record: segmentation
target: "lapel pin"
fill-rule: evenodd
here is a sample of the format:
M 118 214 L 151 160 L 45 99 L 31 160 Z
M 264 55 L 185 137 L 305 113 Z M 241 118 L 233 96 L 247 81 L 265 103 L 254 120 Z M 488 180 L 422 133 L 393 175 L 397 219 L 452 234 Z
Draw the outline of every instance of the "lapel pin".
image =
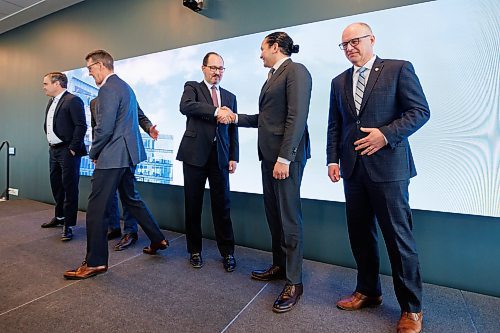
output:
M 375 71 L 378 71 L 380 69 L 377 67 L 376 66 Z

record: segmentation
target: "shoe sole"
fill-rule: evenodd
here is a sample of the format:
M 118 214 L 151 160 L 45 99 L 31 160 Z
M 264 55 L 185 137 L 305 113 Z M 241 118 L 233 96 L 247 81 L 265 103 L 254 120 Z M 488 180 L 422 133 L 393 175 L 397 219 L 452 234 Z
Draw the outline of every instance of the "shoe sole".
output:
M 293 308 L 297 306 L 298 302 L 299 301 L 301 296 L 299 296 L 296 301 L 294 305 L 286 309 L 280 309 L 273 307 L 272 310 L 273 312 L 278 313 L 283 313 L 291 311 Z
M 63 237 L 65 238 L 61 238 L 61 241 L 65 242 L 69 241 L 73 239 L 73 237 Z
M 285 277 L 273 278 L 263 278 L 252 275 L 251 274 L 251 278 L 255 280 L 262 281 L 272 281 L 285 280 Z
M 382 306 L 382 302 L 378 303 L 375 303 L 363 306 L 359 308 L 351 308 L 343 307 L 337 304 L 336 303 L 336 307 L 342 310 L 349 311 L 355 311 L 360 310 L 364 308 L 375 308 L 380 306 L 381 304 Z
M 103 271 L 105 272 L 97 272 L 89 275 L 85 277 L 69 276 L 64 276 L 65 279 L 70 280 L 82 280 L 90 278 L 95 276 L 98 275 L 106 273 L 108 271 Z

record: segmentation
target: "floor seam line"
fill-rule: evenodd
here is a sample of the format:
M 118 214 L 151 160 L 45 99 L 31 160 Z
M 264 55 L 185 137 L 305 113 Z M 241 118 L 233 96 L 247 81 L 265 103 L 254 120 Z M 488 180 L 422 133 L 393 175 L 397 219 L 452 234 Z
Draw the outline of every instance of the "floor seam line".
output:
M 74 281 L 62 287 L 45 294 L 35 298 L 29 301 L 10 309 L 1 313 L 0 312 L 0 317 L 11 312 L 21 308 L 25 306 L 35 302 L 41 299 L 51 295 L 68 287 L 80 282 L 84 281 L 86 279 L 84 279 L 80 280 Z M 111 268 L 115 267 L 118 265 L 133 259 L 141 255 L 142 255 L 142 253 L 139 253 L 108 267 Z M 176 241 L 178 239 L 184 237 L 184 235 L 181 235 L 169 241 L 170 242 Z
M 267 286 L 268 286 L 269 282 L 267 282 L 254 297 L 250 300 L 226 326 L 220 333 L 224 333 L 238 318 L 250 305 L 262 292 Z
M 470 313 L 468 304 L 466 300 L 464 293 L 463 295 L 463 290 L 459 290 L 462 297 L 463 303 L 464 301 L 466 311 L 472 324 L 475 333 L 478 333 L 477 326 L 476 328 L 476 323 L 475 323 L 471 313 Z

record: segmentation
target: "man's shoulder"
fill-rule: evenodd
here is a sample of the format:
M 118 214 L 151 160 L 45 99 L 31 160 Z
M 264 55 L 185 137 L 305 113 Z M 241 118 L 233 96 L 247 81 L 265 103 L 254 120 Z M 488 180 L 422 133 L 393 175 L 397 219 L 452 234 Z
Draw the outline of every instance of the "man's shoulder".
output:
M 399 59 L 380 59 L 379 57 L 378 61 L 375 62 L 374 65 L 381 64 L 385 66 L 387 66 L 395 68 L 399 68 L 412 63 L 408 62 L 410 61 Z
M 335 77 L 334 77 L 332 81 L 335 82 L 344 82 L 346 76 L 352 74 L 352 67 L 350 67 L 346 69 L 346 70 L 339 74 Z

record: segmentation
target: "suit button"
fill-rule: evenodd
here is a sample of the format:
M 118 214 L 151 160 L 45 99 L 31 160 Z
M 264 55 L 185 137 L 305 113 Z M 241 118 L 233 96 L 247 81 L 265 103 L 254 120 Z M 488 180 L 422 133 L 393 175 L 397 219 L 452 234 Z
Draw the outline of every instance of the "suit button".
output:
M 357 124 L 359 125 L 360 124 L 360 120 L 357 120 L 356 123 Z

